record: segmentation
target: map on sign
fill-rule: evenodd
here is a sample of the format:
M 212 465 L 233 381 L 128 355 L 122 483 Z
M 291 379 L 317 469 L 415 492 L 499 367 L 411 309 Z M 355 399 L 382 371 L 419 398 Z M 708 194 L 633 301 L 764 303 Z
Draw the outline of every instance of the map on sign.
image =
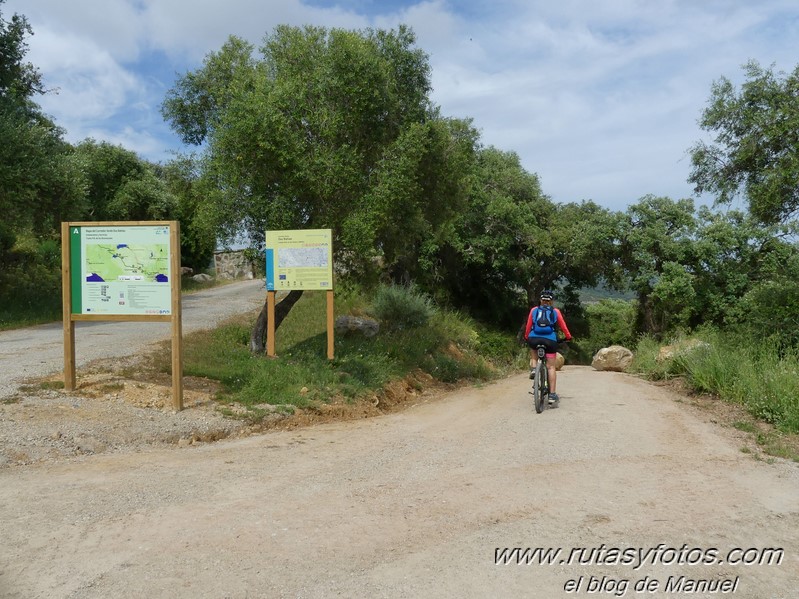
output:
M 73 313 L 90 314 L 160 315 L 171 315 L 171 262 L 170 227 L 163 225 L 129 225 L 122 224 L 114 226 L 70 226 L 72 256 L 77 282 L 72 285 Z
M 327 266 L 328 262 L 328 248 L 316 247 L 314 248 L 283 248 L 278 255 L 279 259 L 278 268 L 323 268 Z
M 96 244 L 88 244 L 85 249 L 86 282 L 133 281 L 145 281 L 161 283 L 169 283 L 169 247 L 167 243 L 159 244 L 132 245 L 121 243 L 116 245 Z

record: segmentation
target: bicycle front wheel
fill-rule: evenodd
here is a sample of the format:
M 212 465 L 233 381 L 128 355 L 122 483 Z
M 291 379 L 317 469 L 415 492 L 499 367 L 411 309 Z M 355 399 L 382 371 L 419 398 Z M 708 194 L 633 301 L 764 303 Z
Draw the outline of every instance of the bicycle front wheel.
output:
M 540 359 L 536 365 L 533 382 L 533 393 L 535 410 L 538 414 L 542 413 L 546 406 L 546 399 L 545 395 L 546 391 L 546 375 L 547 377 L 546 369 L 541 360 Z

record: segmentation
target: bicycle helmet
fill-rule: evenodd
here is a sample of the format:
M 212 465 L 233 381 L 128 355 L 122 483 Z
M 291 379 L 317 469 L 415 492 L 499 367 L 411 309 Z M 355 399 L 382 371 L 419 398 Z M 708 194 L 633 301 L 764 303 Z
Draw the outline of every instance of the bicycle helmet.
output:
M 544 300 L 548 300 L 550 301 L 554 300 L 554 295 L 553 291 L 549 290 L 543 290 L 540 295 L 540 299 Z

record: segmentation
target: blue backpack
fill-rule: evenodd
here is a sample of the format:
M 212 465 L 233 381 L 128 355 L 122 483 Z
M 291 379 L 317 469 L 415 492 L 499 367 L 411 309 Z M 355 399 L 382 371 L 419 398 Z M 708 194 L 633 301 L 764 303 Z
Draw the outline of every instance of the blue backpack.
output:
M 552 306 L 539 306 L 533 309 L 533 325 L 531 331 L 531 335 L 540 336 L 547 336 L 555 332 L 555 326 L 557 322 L 557 314 Z

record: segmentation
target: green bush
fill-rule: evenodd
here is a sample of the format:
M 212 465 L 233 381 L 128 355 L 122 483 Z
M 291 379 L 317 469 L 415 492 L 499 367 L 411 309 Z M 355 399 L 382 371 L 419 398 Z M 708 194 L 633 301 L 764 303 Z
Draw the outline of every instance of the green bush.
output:
M 390 330 L 417 328 L 426 325 L 435 313 L 435 308 L 429 298 L 412 287 L 408 287 L 397 285 L 383 285 L 378 288 L 373 299 L 371 312 L 381 323 L 384 328 Z
M 676 374 L 673 371 L 671 363 L 662 363 L 657 360 L 658 355 L 661 345 L 655 338 L 649 335 L 640 337 L 633 352 L 633 360 L 629 371 L 644 375 L 649 378 L 655 380 L 659 380 L 666 379 Z
M 61 318 L 61 307 L 62 303 L 61 290 L 60 249 L 56 241 L 48 240 L 40 242 L 34 239 L 24 239 L 22 244 L 3 256 L 4 265 L 0 272 L 0 329 L 9 328 L 57 320 Z
M 400 307 L 398 313 L 412 303 L 416 310 L 403 312 L 398 318 L 405 325 L 370 338 L 355 334 L 335 335 L 335 359 L 329 360 L 326 353 L 325 294 L 308 292 L 296 304 L 275 333 L 277 359 L 271 360 L 250 353 L 248 349 L 250 317 L 241 317 L 214 330 L 190 334 L 184 344 L 184 372 L 188 375 L 207 377 L 221 382 L 220 400 L 245 405 L 255 417 L 268 404 L 309 407 L 338 398 L 350 400 L 375 394 L 391 382 L 408 377 L 413 380 L 419 371 L 429 374 L 434 380 L 448 383 L 489 380 L 514 367 L 517 348 L 512 332 L 503 333 L 486 329 L 459 313 L 433 309 L 423 297 L 412 295 L 408 301 L 408 290 L 394 288 L 387 291 Z M 337 312 L 359 312 L 369 304 L 367 297 L 351 290 L 336 300 Z M 408 312 L 423 311 L 425 326 L 409 328 Z M 164 357 L 161 368 L 168 368 L 169 360 Z M 417 315 L 409 322 L 421 322 Z M 397 314 L 388 310 L 380 314 Z

